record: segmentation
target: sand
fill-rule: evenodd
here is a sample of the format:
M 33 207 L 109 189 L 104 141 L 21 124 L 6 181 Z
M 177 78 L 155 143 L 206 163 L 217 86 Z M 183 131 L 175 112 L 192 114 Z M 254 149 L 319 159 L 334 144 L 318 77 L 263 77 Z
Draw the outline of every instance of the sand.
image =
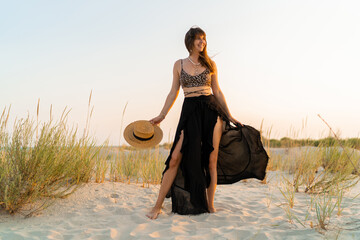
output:
M 232 185 L 219 185 L 215 197 L 215 206 L 219 212 L 211 214 L 203 214 L 195 216 L 184 216 L 171 213 L 171 199 L 165 199 L 163 211 L 157 220 L 150 220 L 145 215 L 154 204 L 160 185 L 152 185 L 148 188 L 144 188 L 139 184 L 114 183 L 110 182 L 86 184 L 68 198 L 57 200 L 55 204 L 28 219 L 19 214 L 12 216 L 0 211 L 0 238 L 5 240 L 12 239 L 337 239 L 360 239 L 360 197 L 353 199 L 360 191 L 360 184 L 356 185 L 353 189 L 344 196 L 342 205 L 344 209 L 340 216 L 336 215 L 336 209 L 327 230 L 320 233 L 316 228 L 316 213 L 309 210 L 310 202 L 310 195 L 303 193 L 295 193 L 295 206 L 291 210 L 304 226 L 295 220 L 291 222 L 287 216 L 285 209 L 287 208 L 286 202 L 278 187 L 281 172 L 268 172 L 268 184 L 262 184 L 259 180 L 253 179 L 236 183 Z

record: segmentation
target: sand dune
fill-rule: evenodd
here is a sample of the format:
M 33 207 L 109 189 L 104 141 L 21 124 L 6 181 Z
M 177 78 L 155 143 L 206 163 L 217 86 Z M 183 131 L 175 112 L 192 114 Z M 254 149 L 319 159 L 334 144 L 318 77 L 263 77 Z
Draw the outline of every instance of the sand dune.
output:
M 315 226 L 316 215 L 310 214 L 309 219 L 305 221 L 310 199 L 309 195 L 302 193 L 296 193 L 295 199 L 295 205 L 292 210 L 303 223 L 305 227 L 295 221 L 290 223 L 283 208 L 287 206 L 277 186 L 278 172 L 268 172 L 269 184 L 262 184 L 257 180 L 242 181 L 236 184 L 218 186 L 215 198 L 215 206 L 219 212 L 212 214 L 205 214 L 194 216 L 183 216 L 171 213 L 171 203 L 170 199 L 165 200 L 163 212 L 157 220 L 150 220 L 144 215 L 155 202 L 159 186 L 152 186 L 144 188 L 136 184 L 115 183 L 107 182 L 100 184 L 90 183 L 85 185 L 66 199 L 59 200 L 53 205 L 39 214 L 29 218 L 25 218 L 20 215 L 10 216 L 2 212 L 0 219 L 0 239 L 158 239 L 299 239 L 334 239 L 340 230 L 340 239 L 360 239 L 360 198 L 350 199 L 360 192 L 360 185 L 356 187 L 344 197 L 343 204 L 345 208 L 341 216 L 335 215 L 331 220 L 328 231 L 323 236 L 314 228 L 310 228 L 311 220 Z

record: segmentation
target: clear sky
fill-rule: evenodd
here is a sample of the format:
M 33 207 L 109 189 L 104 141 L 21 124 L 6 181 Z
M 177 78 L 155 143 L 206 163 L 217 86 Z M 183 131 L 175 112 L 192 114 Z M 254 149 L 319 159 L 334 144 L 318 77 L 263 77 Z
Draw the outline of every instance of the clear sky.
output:
M 124 106 L 128 102 L 124 120 L 124 126 L 135 120 L 153 118 L 160 112 L 171 86 L 173 65 L 176 60 L 188 56 L 184 43 L 184 36 L 188 29 L 195 25 L 200 26 L 207 33 L 208 53 L 218 65 L 219 83 L 233 116 L 243 123 L 259 129 L 263 119 L 263 130 L 272 129 L 271 138 L 290 136 L 318 138 L 328 135 L 327 127 L 316 115 L 320 114 L 337 131 L 341 131 L 341 137 L 358 137 L 360 132 L 360 71 L 360 27 L 360 3 L 356 1 L 311 0 L 213 1 L 208 0 L 188 1 L 143 0 L 125 1 L 97 1 L 93 0 L 63 1 L 2 1 L 0 9 L 0 107 L 12 106 L 10 121 L 27 115 L 36 116 L 36 104 L 40 98 L 40 118 L 45 122 L 49 117 L 49 108 L 52 103 L 55 118 L 59 117 L 65 106 L 71 107 L 70 120 L 81 128 L 85 126 L 88 99 L 91 89 L 93 93 L 94 114 L 91 121 L 92 131 L 100 143 L 108 137 L 111 144 L 119 144 L 121 122 Z M 172 140 L 179 116 L 183 99 L 182 91 L 167 117 L 161 124 L 164 134 L 164 141 Z M 305 130 L 301 132 L 302 124 L 307 121 Z

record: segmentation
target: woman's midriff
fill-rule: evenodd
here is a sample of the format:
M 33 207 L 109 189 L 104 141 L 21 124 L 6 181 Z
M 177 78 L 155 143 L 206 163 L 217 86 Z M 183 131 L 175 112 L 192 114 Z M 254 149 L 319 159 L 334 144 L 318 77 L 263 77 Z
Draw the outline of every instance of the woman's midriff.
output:
M 212 94 L 211 87 L 209 86 L 201 86 L 197 87 L 192 87 L 186 88 L 188 87 L 183 87 L 184 95 L 186 97 L 195 97 L 205 95 L 205 96 L 210 95 Z

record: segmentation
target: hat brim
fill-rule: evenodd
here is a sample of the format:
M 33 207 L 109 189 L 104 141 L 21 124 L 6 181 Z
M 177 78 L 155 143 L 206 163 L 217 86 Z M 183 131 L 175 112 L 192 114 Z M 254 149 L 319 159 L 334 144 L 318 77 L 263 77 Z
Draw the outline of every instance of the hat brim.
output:
M 145 120 L 140 120 L 132 123 L 127 126 L 124 131 L 124 137 L 125 139 L 131 146 L 139 148 L 150 148 L 155 146 L 159 144 L 162 139 L 163 135 L 163 133 L 159 126 L 155 125 L 153 125 L 154 129 L 154 135 L 151 139 L 147 140 L 140 140 L 135 137 L 133 133 L 134 133 L 134 126 L 136 122 L 143 121 L 147 121 Z

